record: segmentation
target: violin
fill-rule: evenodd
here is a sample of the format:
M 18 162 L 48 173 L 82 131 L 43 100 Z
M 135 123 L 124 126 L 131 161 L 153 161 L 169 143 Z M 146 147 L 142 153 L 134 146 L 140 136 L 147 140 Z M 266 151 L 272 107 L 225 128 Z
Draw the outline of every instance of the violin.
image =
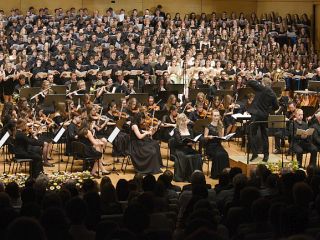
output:
M 151 130 L 149 129 L 153 128 L 157 127 L 160 123 L 160 122 L 157 118 L 153 118 L 149 116 L 146 116 L 146 117 L 143 123 L 142 124 L 141 128 L 147 130 Z
M 148 111 L 153 111 L 151 110 L 158 111 L 160 110 L 160 106 L 159 106 L 155 104 L 151 105 L 153 106 L 148 106 Z
M 117 111 L 113 111 L 112 114 L 112 116 L 117 117 L 120 119 L 120 118 L 124 118 L 125 119 L 129 118 L 128 114 L 124 112 Z

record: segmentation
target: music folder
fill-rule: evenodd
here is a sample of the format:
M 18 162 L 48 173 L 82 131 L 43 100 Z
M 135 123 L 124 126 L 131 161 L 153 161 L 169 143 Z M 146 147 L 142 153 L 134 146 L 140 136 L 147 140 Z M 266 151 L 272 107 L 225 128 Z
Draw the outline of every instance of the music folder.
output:
M 304 135 L 311 136 L 313 134 L 314 130 L 314 128 L 309 128 L 305 130 L 301 129 L 297 129 L 296 134 L 298 136 Z
M 232 138 L 236 133 L 231 133 L 227 135 L 222 137 L 216 136 L 213 137 L 215 138 L 228 141 L 228 140 Z
M 195 138 L 191 139 L 193 138 L 184 138 L 183 141 L 184 143 L 188 143 L 192 142 L 193 143 L 197 142 L 202 135 L 203 134 L 201 134 L 197 135 Z

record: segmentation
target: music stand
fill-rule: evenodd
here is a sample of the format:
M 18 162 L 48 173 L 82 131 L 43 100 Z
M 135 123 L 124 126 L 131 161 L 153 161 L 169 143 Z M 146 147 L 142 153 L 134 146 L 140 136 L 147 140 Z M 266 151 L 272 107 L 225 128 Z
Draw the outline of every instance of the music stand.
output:
M 155 111 L 155 118 L 156 118 L 161 121 L 162 121 L 163 117 L 169 112 L 166 110 L 158 110 L 160 111 Z
M 54 94 L 66 94 L 66 92 L 67 86 L 63 85 L 55 85 L 57 86 L 52 86 L 51 89 L 53 90 Z
M 308 81 L 308 89 L 311 90 L 316 91 L 318 94 L 320 91 L 320 82 L 318 81 Z
M 2 137 L 0 140 L 0 148 L 2 148 L 10 136 L 9 132 L 7 131 Z M 4 172 L 2 173 L 5 173 L 5 167 L 7 160 L 7 153 L 6 149 L 4 149 L 5 153 L 4 155 L 3 153 L 4 161 Z M 9 168 L 10 170 L 10 167 Z
M 255 94 L 255 92 L 252 88 L 248 87 L 244 88 L 240 88 L 239 91 L 238 100 L 242 100 L 246 98 L 248 94 L 253 93 L 251 94 Z
M 70 92 L 72 92 L 76 90 L 77 90 L 78 86 L 77 88 L 77 82 L 71 82 L 70 87 Z
M 63 135 L 64 134 L 66 130 L 63 126 L 63 123 L 62 126 L 59 128 L 54 137 L 53 140 L 54 143 L 58 144 L 58 154 L 60 158 L 59 157 L 58 164 L 58 172 L 60 172 L 60 162 L 63 162 L 62 151 L 62 142 L 60 140 Z
M 104 106 L 107 105 L 113 101 L 118 105 L 122 104 L 121 103 L 121 100 L 125 98 L 125 94 L 123 93 L 116 93 L 110 94 L 106 93 L 103 96 L 103 98 L 102 102 Z
M 66 95 L 64 94 L 49 94 L 45 97 L 44 101 L 43 106 L 47 107 L 51 107 L 52 106 L 56 107 L 58 103 L 65 103 L 66 99 Z
M 317 109 L 316 107 L 310 106 L 302 106 L 300 107 L 303 111 L 303 115 L 305 119 L 308 117 L 313 116 Z
M 224 81 L 220 81 L 220 85 L 225 89 L 228 90 L 232 87 L 231 86 L 235 84 L 235 81 L 231 81 L 228 80 Z
M 131 94 L 129 95 L 129 99 L 134 98 L 136 98 L 137 102 L 139 102 L 141 104 L 146 105 L 148 102 L 149 94 L 147 93 L 134 93 L 136 94 Z
M 167 87 L 167 91 L 174 92 L 177 94 L 183 94 L 184 92 L 184 84 L 168 84 Z
M 206 126 L 209 126 L 207 125 L 211 122 L 211 118 L 203 118 L 205 119 L 200 119 L 195 121 L 194 123 L 193 130 L 196 133 L 203 133 L 204 130 Z
M 126 95 L 123 93 L 105 93 L 104 95 L 103 93 L 102 104 L 105 106 L 112 102 L 114 102 L 118 105 L 121 105 L 121 100 L 125 98 Z
M 273 130 L 278 129 L 276 130 L 281 130 L 282 135 L 282 139 L 284 139 L 284 137 L 286 126 L 286 116 L 284 115 L 269 115 L 268 118 L 268 129 L 272 129 Z M 282 166 L 283 168 L 284 153 L 285 152 L 281 151 L 282 162 Z M 272 135 L 276 136 L 274 134 Z M 274 133 L 276 132 L 272 132 Z M 273 147 L 273 144 L 272 145 Z
M 230 95 L 231 96 L 233 96 L 233 91 L 231 90 L 217 90 L 215 94 L 215 96 L 219 96 L 221 100 L 224 96 Z
M 22 88 L 20 91 L 20 98 L 24 97 L 25 98 L 29 100 L 30 98 L 38 93 L 39 93 L 41 88 L 39 87 L 32 87 L 28 88 Z
M 75 104 L 77 104 L 79 101 L 80 98 L 80 104 L 84 104 L 83 103 L 85 96 L 85 94 L 79 94 L 77 95 L 73 95 L 72 99 Z M 88 95 L 90 96 L 90 100 L 93 101 L 94 99 L 94 95 L 92 94 Z
M 147 93 L 151 95 L 153 95 L 157 86 L 156 84 L 147 84 L 142 87 L 142 91 L 143 93 Z
M 166 103 L 170 95 L 174 94 L 177 98 L 178 97 L 174 92 L 164 91 L 160 91 L 160 93 L 159 91 L 156 99 L 155 99 L 157 103 L 161 98 L 162 102 L 162 103 Z

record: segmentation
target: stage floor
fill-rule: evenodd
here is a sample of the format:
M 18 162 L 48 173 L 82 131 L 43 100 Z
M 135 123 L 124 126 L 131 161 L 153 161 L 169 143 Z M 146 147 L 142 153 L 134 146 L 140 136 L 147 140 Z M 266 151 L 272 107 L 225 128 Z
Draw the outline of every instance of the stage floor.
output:
M 223 144 L 225 148 L 229 154 L 230 160 L 230 167 L 237 166 L 242 168 L 244 172 L 248 169 L 251 169 L 261 162 L 262 158 L 262 154 L 256 161 L 249 163 L 250 167 L 247 166 L 247 157 L 243 150 L 238 143 L 231 141 L 228 143 L 224 142 Z M 115 164 L 115 169 L 116 167 L 118 173 L 114 172 L 107 176 L 109 176 L 115 185 L 119 179 L 125 179 L 129 180 L 133 178 L 135 173 L 132 165 L 128 165 L 127 169 L 125 174 L 121 171 L 122 159 L 120 158 L 118 163 Z M 55 144 L 53 152 L 53 160 L 49 161 L 56 164 L 53 168 L 45 167 L 45 172 L 49 174 L 58 171 L 60 166 L 60 171 L 65 171 L 66 165 L 68 158 L 67 156 L 63 156 L 63 162 L 61 162 L 59 167 L 58 152 Z M 111 171 L 113 159 L 111 156 L 111 144 L 108 144 L 104 156 L 104 162 L 110 164 L 110 165 L 105 168 Z M 217 180 L 213 180 L 208 175 L 208 169 L 210 174 L 211 167 L 211 162 L 210 165 L 204 164 L 203 166 L 203 170 L 206 176 L 206 181 L 213 186 L 217 184 Z M 161 152 L 163 160 L 163 163 L 166 167 L 167 163 L 167 144 L 161 143 Z M 82 161 L 75 161 L 75 164 L 72 171 L 82 171 Z M 281 161 L 281 155 L 270 154 L 270 162 L 276 162 Z M 2 157 L 0 161 L 0 172 L 3 173 L 4 167 L 4 158 Z M 168 169 L 173 170 L 173 162 L 168 160 Z M 285 157 L 284 155 L 284 162 L 291 161 L 291 156 Z M 177 185 L 182 186 L 189 183 L 174 183 Z M 71 171 L 71 164 L 68 165 L 68 171 Z M 6 171 L 8 171 L 8 165 L 6 165 Z M 20 171 L 24 172 L 24 166 Z M 166 168 L 162 168 L 162 172 L 166 170 Z M 159 173 L 155 176 L 158 177 Z M 71 156 L 70 158 L 70 164 L 71 162 Z M 270 144 L 271 146 L 271 139 Z

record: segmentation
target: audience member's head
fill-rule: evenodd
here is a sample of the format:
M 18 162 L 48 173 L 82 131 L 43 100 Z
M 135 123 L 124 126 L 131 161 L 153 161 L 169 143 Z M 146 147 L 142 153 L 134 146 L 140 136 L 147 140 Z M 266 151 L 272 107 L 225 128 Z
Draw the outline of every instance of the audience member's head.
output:
M 7 240 L 21 240 L 19 239 L 45 240 L 47 239 L 43 227 L 35 220 L 31 218 L 23 217 L 22 217 L 13 221 L 8 227 Z

